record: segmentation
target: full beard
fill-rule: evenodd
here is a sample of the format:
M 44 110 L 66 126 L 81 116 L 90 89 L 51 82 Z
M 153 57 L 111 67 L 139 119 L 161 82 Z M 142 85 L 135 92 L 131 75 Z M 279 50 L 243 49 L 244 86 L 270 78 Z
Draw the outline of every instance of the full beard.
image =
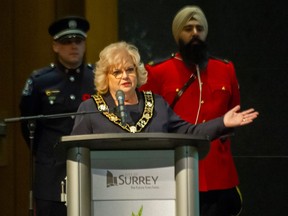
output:
M 202 41 L 198 38 L 192 38 L 186 45 L 183 41 L 183 40 L 180 39 L 179 42 L 179 51 L 181 55 L 183 60 L 187 67 L 191 68 L 196 65 L 199 65 L 200 68 L 202 68 L 206 66 L 208 59 L 208 53 L 207 46 L 206 42 Z

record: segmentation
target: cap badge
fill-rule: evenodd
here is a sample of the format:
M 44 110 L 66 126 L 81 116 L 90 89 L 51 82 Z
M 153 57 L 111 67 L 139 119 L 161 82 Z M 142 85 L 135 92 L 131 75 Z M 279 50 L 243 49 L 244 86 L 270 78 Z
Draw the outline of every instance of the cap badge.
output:
M 74 20 L 70 20 L 68 23 L 69 28 L 73 29 L 77 28 L 77 22 Z

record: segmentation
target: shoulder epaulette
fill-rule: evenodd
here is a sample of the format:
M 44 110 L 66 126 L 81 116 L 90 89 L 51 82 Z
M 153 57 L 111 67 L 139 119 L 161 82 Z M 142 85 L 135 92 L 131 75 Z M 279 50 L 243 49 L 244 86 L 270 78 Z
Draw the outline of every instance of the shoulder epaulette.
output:
M 35 70 L 32 72 L 32 76 L 37 77 L 47 73 L 51 71 L 55 68 L 55 64 L 54 63 L 50 63 L 50 65 L 46 67 Z
M 231 61 L 230 60 L 223 58 L 212 56 L 210 54 L 209 58 L 216 60 L 221 61 L 227 64 Z
M 148 65 L 153 66 L 160 64 L 166 61 L 167 60 L 172 59 L 170 58 L 174 58 L 175 54 L 173 52 L 170 56 L 163 58 L 159 58 L 151 61 L 147 63 Z
M 88 63 L 87 66 L 89 69 L 94 69 L 94 65 L 90 63 Z

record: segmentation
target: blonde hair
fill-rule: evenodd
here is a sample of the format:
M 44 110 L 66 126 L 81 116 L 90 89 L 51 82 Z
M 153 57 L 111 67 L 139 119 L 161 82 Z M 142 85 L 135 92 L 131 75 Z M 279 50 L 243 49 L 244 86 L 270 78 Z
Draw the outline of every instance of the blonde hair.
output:
M 194 19 L 196 20 L 203 26 L 204 30 L 204 40 L 206 39 L 208 32 L 208 25 L 204 12 L 197 6 L 191 5 L 193 6 L 186 6 L 179 10 L 175 16 L 172 23 L 172 32 L 175 40 L 178 45 L 179 39 L 179 35 L 186 23 L 192 19 Z
M 144 65 L 141 61 L 140 55 L 137 47 L 133 45 L 123 41 L 119 42 L 113 43 L 106 47 L 101 51 L 99 55 L 99 59 L 96 63 L 94 83 L 96 87 L 96 89 L 100 94 L 104 94 L 108 92 L 109 88 L 108 83 L 108 73 L 114 65 L 121 64 L 125 60 L 123 54 L 127 54 L 131 57 L 134 64 L 136 68 L 137 80 L 137 87 L 141 86 L 147 82 L 147 72 Z

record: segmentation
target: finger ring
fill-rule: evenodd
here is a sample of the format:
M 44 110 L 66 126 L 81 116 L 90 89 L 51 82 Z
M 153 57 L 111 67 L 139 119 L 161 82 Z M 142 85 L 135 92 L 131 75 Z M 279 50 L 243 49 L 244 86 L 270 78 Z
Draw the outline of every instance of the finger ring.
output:
M 241 120 L 244 122 L 247 120 L 244 118 Z

